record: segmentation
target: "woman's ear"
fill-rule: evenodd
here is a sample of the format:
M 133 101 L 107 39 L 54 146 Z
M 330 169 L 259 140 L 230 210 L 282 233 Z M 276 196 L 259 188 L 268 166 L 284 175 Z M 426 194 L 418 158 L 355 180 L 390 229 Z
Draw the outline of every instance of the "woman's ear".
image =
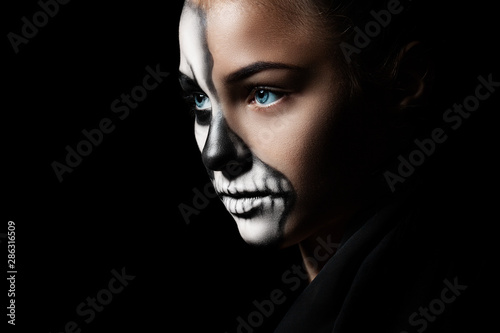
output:
M 428 51 L 421 42 L 415 41 L 409 43 L 403 48 L 398 56 L 396 67 L 397 67 L 394 89 L 395 93 L 393 102 L 396 104 L 398 109 L 402 109 L 413 106 L 421 105 L 424 101 L 430 90 L 433 78 L 433 71 L 430 56 Z

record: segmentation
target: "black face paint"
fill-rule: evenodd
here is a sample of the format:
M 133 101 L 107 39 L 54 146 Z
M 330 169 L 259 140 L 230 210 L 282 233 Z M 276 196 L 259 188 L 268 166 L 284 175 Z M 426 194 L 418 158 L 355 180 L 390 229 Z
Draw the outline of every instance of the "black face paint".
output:
M 252 163 L 252 154 L 247 145 L 232 131 L 229 128 L 221 110 L 212 120 L 208 134 L 202 153 L 202 160 L 210 175 L 213 180 L 213 171 L 221 171 L 226 179 L 232 179 L 251 169 Z
M 252 152 L 240 137 L 229 128 L 220 111 L 212 121 L 207 140 L 203 150 L 202 159 L 217 192 L 229 213 L 234 217 L 239 227 L 246 224 L 253 225 L 262 225 L 258 229 L 265 230 L 266 235 L 259 235 L 257 243 L 261 245 L 273 245 L 280 244 L 283 238 L 285 224 L 294 205 L 296 196 L 291 183 L 284 175 L 261 160 Z M 255 240 L 250 241 L 248 236 L 251 232 L 252 227 L 239 228 L 244 239 L 254 244 Z
M 251 168 L 251 153 L 245 143 L 231 131 L 230 131 L 224 118 L 222 110 L 218 110 L 216 118 L 212 108 L 204 110 L 196 110 L 196 120 L 199 125 L 204 126 L 210 126 L 208 135 L 202 151 L 202 159 L 211 179 L 213 179 L 213 171 L 222 171 L 226 177 L 236 177 L 235 169 L 243 172 Z M 207 27 L 207 14 L 200 8 L 188 4 L 199 18 L 202 29 L 201 39 L 202 49 L 205 51 L 203 55 L 204 69 L 203 77 L 212 99 L 212 106 L 219 105 L 219 100 L 212 77 L 214 63 L 213 58 L 208 46 Z M 196 82 L 196 76 L 191 66 L 191 69 L 195 78 L 194 82 L 184 75 L 183 79 L 187 86 L 191 86 L 192 94 L 199 94 L 201 90 Z
M 181 73 L 179 76 L 179 82 L 184 92 L 184 99 L 190 108 L 190 111 L 195 117 L 196 122 L 201 126 L 206 126 L 210 125 L 211 117 L 211 109 L 197 109 L 197 100 L 201 98 L 208 98 L 202 91 L 197 82 L 195 77 L 194 80 L 185 75 Z
M 200 19 L 200 23 L 203 31 L 201 38 L 202 48 L 205 50 L 203 59 L 205 64 L 204 69 L 203 78 L 204 78 L 209 91 L 208 91 L 213 97 L 216 102 L 218 99 L 214 83 L 213 82 L 212 75 L 214 63 L 213 58 L 208 46 L 207 27 L 207 16 L 205 12 L 200 8 L 195 7 L 194 8 L 192 4 L 191 7 L 197 14 Z

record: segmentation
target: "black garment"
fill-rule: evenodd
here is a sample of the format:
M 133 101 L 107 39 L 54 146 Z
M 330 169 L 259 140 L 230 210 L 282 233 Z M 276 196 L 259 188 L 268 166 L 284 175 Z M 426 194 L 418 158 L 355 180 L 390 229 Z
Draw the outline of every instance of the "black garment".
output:
M 329 261 L 296 301 L 274 333 L 359 332 L 413 333 L 418 332 L 480 332 L 485 329 L 489 331 L 499 308 L 496 284 L 497 267 L 496 246 L 490 237 L 495 231 L 487 213 L 475 199 L 478 194 L 450 191 L 442 192 L 436 187 L 422 186 L 420 190 L 413 190 L 403 197 L 399 196 L 370 218 L 361 223 L 347 234 L 338 251 Z M 446 182 L 443 187 L 448 189 Z

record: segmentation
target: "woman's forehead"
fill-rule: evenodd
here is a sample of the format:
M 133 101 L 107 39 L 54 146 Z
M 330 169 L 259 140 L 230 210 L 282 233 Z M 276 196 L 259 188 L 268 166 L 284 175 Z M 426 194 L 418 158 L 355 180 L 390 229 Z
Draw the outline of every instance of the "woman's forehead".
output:
M 207 65 L 211 65 L 215 77 L 224 77 L 228 74 L 255 62 L 287 63 L 302 67 L 324 53 L 326 47 L 311 33 L 311 29 L 302 29 L 292 24 L 287 20 L 281 20 L 278 13 L 266 11 L 264 7 L 254 7 L 242 5 L 242 1 L 224 3 L 215 9 L 205 11 L 197 7 L 187 5 L 183 13 L 180 26 L 181 62 L 181 72 L 187 75 L 201 79 L 200 74 L 208 74 L 208 70 L 202 70 Z

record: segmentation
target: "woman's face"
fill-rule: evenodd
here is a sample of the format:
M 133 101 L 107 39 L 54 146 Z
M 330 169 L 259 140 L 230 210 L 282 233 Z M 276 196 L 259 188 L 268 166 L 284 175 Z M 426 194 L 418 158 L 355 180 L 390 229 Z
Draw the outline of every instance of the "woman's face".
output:
M 331 52 L 332 48 L 314 34 L 315 29 L 306 29 L 303 24 L 294 24 L 292 20 L 285 20 L 279 11 L 247 1 L 222 1 L 206 12 L 189 4 L 185 6 L 180 22 L 181 84 L 192 104 L 196 116 L 194 132 L 203 162 L 223 203 L 236 222 L 240 233 L 245 241 L 252 244 L 286 246 L 299 242 L 328 225 L 332 225 L 350 213 L 351 201 L 359 180 L 359 159 L 352 157 L 361 153 L 363 145 L 350 129 L 354 122 L 349 119 L 339 66 Z

